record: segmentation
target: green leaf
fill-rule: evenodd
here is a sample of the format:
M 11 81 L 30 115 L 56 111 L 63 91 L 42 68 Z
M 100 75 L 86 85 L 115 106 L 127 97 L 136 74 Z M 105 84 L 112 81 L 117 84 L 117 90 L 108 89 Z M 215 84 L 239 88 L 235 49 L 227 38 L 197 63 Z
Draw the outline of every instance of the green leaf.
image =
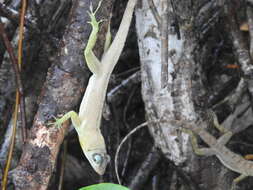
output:
M 130 189 L 124 186 L 118 185 L 119 184 L 107 183 L 99 183 L 101 184 L 97 184 L 84 187 L 83 187 L 78 190 L 130 190 Z

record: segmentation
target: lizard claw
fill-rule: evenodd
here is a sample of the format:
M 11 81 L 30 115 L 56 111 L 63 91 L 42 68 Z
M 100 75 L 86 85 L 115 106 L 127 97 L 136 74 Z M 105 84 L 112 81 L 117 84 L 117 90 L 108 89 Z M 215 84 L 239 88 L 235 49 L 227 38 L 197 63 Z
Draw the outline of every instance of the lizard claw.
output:
M 53 115 L 52 117 L 54 118 L 55 122 L 51 122 L 46 125 L 52 126 L 50 125 L 52 125 L 60 128 L 62 123 L 61 119 L 56 119 L 58 118 Z
M 96 13 L 100 7 L 102 2 L 102 1 L 103 0 L 99 1 L 98 5 L 95 11 L 93 11 L 93 6 L 91 2 L 90 6 L 90 13 L 94 15 L 94 17 Z
M 97 12 L 101 5 L 102 1 L 103 0 L 101 0 L 98 5 L 96 9 L 95 8 L 95 12 L 93 9 L 92 2 L 90 5 L 90 9 L 91 10 L 87 11 L 90 17 L 91 21 L 86 22 L 90 24 L 91 24 L 93 28 L 98 28 L 98 25 L 102 22 L 106 20 L 104 19 L 100 19 L 102 20 L 97 21 L 95 16 Z

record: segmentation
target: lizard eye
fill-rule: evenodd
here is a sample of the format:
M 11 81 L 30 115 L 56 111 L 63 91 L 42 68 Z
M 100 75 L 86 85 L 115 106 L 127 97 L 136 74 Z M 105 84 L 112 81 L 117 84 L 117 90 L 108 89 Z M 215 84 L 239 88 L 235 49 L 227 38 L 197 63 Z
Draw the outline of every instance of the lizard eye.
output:
M 93 160 L 96 164 L 100 165 L 103 161 L 103 157 L 99 154 L 95 153 L 97 154 L 93 154 Z

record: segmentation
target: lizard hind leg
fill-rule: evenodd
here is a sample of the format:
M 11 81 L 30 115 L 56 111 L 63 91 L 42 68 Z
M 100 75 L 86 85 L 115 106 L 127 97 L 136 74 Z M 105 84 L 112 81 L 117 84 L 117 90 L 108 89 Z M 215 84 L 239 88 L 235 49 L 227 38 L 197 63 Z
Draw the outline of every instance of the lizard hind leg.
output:
M 217 142 L 218 144 L 223 146 L 224 145 L 230 140 L 233 135 L 234 134 L 223 126 L 219 124 L 217 116 L 213 111 L 209 111 L 210 117 L 212 118 L 214 127 L 220 131 L 220 132 L 224 134 L 217 140 Z
M 225 127 L 220 124 L 219 124 L 217 116 L 214 111 L 210 110 L 209 109 L 208 113 L 210 117 L 210 118 L 212 121 L 213 125 L 218 131 L 222 133 L 226 133 L 230 131 L 229 130 L 225 128 Z
M 218 144 L 222 146 L 226 145 L 229 140 L 230 140 L 233 135 L 234 134 L 230 131 L 228 132 L 227 132 L 220 137 L 217 141 L 217 145 Z
M 97 34 L 99 30 L 99 24 L 105 20 L 101 20 L 97 21 L 96 16 L 96 14 L 101 5 L 102 1 L 100 1 L 95 11 L 93 11 L 93 7 L 91 3 L 90 7 L 90 11 L 88 12 L 90 19 L 91 20 L 87 23 L 91 24 L 92 28 L 92 31 L 89 37 L 87 45 L 84 51 L 84 54 L 87 65 L 90 70 L 93 74 L 99 74 L 100 62 L 93 52 L 92 50 L 94 47 L 96 43 L 97 39 Z
M 103 55 L 106 53 L 109 48 L 111 44 L 112 35 L 111 34 L 110 27 L 112 15 L 112 14 L 111 12 L 110 17 L 108 23 L 106 36 L 105 40 L 104 49 Z
M 189 135 L 190 135 L 190 139 L 192 147 L 193 150 L 195 154 L 202 156 L 209 156 L 214 155 L 214 153 L 211 148 L 200 148 L 198 145 L 197 139 L 193 132 L 192 131 L 188 129 L 182 128 L 183 129 L 179 129 L 181 130 Z

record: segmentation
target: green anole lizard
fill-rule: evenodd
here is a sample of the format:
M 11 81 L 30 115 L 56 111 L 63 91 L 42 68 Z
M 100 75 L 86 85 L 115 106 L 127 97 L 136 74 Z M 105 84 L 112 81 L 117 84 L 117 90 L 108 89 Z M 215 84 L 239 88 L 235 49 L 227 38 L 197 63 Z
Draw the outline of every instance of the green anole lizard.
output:
M 217 139 L 204 129 L 199 127 L 196 125 L 184 122 L 177 120 L 171 120 L 170 123 L 174 125 L 179 126 L 182 131 L 190 135 L 191 139 L 191 143 L 194 151 L 197 155 L 203 155 L 208 156 L 215 155 L 222 163 L 226 167 L 233 171 L 241 174 L 240 176 L 234 179 L 231 189 L 232 190 L 236 189 L 236 184 L 248 176 L 253 176 L 253 162 L 245 159 L 241 156 L 229 150 L 225 145 L 229 141 L 233 134 L 231 131 L 229 131 L 219 124 L 216 115 L 213 115 L 214 125 L 220 132 L 225 133 L 218 139 Z M 197 140 L 194 133 L 198 135 L 210 148 L 199 148 L 197 144 Z
M 64 122 L 70 118 L 75 129 L 76 129 L 83 152 L 93 168 L 98 174 L 103 175 L 110 158 L 107 154 L 106 149 L 105 142 L 100 130 L 101 117 L 106 93 L 107 88 L 110 76 L 116 64 L 123 49 L 125 43 L 132 17 L 135 5 L 137 0 L 129 0 L 126 7 L 120 26 L 114 40 L 110 46 L 108 45 L 110 40 L 106 37 L 105 47 L 105 51 L 100 62 L 96 56 L 95 56 L 92 50 L 95 45 L 99 28 L 99 23 L 103 21 L 97 21 L 95 15 L 101 5 L 101 1 L 94 12 L 91 5 L 89 15 L 91 20 L 90 22 L 92 29 L 87 45 L 84 51 L 85 58 L 89 69 L 93 74 L 90 78 L 83 98 L 78 113 L 71 111 L 67 113 L 61 118 L 56 120 L 55 125 L 60 126 Z

